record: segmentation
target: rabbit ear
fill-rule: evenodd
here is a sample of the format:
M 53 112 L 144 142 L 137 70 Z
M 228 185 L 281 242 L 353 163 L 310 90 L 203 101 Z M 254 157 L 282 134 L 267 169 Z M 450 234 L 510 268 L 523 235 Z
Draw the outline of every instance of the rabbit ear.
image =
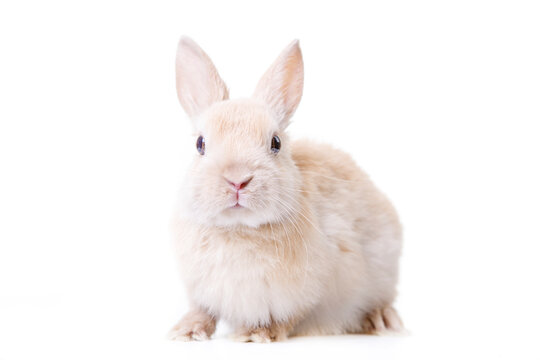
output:
M 269 105 L 274 115 L 278 121 L 282 129 L 287 127 L 290 118 L 294 113 L 302 97 L 304 72 L 302 54 L 300 49 L 298 40 L 295 40 L 286 47 L 260 80 L 254 93 L 254 97 L 264 102 Z
M 188 115 L 193 118 L 216 102 L 228 99 L 228 90 L 209 57 L 193 40 L 188 37 L 183 36 L 178 45 L 176 60 L 176 85 L 178 98 L 182 106 Z

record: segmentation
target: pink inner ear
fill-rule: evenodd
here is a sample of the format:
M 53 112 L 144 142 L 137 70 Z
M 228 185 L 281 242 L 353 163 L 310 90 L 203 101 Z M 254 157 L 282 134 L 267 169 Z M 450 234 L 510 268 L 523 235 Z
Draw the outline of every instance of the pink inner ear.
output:
M 284 105 L 288 108 L 293 110 L 288 110 L 288 116 L 292 116 L 292 115 L 301 99 L 303 88 L 303 62 L 301 53 L 298 48 L 298 51 L 293 52 L 286 60 L 284 67 L 283 80 L 281 87 L 281 91 L 284 95 Z
M 303 63 L 301 51 L 297 41 L 293 41 L 280 55 L 263 76 L 259 82 L 254 94 L 254 97 L 264 101 L 270 108 L 276 118 L 279 122 L 282 129 L 288 125 L 288 121 L 295 111 L 301 99 L 303 88 Z

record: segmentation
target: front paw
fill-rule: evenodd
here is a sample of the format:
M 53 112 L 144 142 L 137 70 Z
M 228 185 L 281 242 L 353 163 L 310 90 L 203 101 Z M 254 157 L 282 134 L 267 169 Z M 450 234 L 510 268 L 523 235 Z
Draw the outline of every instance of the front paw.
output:
M 253 330 L 238 332 L 240 333 L 235 334 L 233 338 L 235 341 L 244 342 L 265 343 L 269 343 L 273 341 L 270 332 L 267 328 L 258 328 Z
M 194 341 L 192 340 L 200 341 L 209 340 L 211 335 L 197 324 L 192 328 L 182 328 L 178 329 L 174 328 L 169 331 L 168 336 L 168 340 L 179 341 Z
M 216 320 L 210 315 L 200 311 L 194 310 L 185 315 L 168 333 L 168 337 L 170 340 L 181 341 L 189 341 L 196 340 L 198 341 L 209 340 L 215 331 L 216 327 Z
M 270 325 L 272 326 L 266 327 L 262 327 L 250 329 L 243 329 L 236 333 L 233 339 L 236 341 L 245 342 L 264 343 L 268 343 L 278 341 L 283 341 L 287 339 L 287 328 L 274 324 Z

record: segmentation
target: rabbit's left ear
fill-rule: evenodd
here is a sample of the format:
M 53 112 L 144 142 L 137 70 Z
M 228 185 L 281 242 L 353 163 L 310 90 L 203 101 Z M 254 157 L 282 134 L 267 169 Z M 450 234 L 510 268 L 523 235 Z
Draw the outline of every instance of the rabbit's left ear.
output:
M 253 96 L 262 101 L 268 105 L 279 124 L 281 129 L 286 128 L 301 99 L 303 91 L 303 84 L 304 74 L 302 54 L 300 49 L 298 40 L 295 40 L 285 48 L 279 56 L 262 77 L 258 84 Z
M 192 119 L 216 102 L 229 99 L 228 90 L 224 82 L 219 75 L 211 60 L 205 52 L 190 38 L 183 36 L 178 45 L 176 61 L 176 80 L 177 94 L 180 102 L 185 111 Z

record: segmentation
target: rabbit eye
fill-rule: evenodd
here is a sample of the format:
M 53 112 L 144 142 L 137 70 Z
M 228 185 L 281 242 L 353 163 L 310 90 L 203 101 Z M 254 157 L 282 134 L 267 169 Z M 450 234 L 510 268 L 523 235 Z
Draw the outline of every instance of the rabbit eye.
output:
M 280 138 L 276 135 L 274 135 L 271 142 L 271 151 L 274 153 L 278 153 L 280 149 L 281 145 L 281 143 Z
M 204 155 L 205 151 L 205 142 L 204 137 L 200 136 L 199 136 L 196 143 L 197 149 L 200 154 L 200 155 Z

